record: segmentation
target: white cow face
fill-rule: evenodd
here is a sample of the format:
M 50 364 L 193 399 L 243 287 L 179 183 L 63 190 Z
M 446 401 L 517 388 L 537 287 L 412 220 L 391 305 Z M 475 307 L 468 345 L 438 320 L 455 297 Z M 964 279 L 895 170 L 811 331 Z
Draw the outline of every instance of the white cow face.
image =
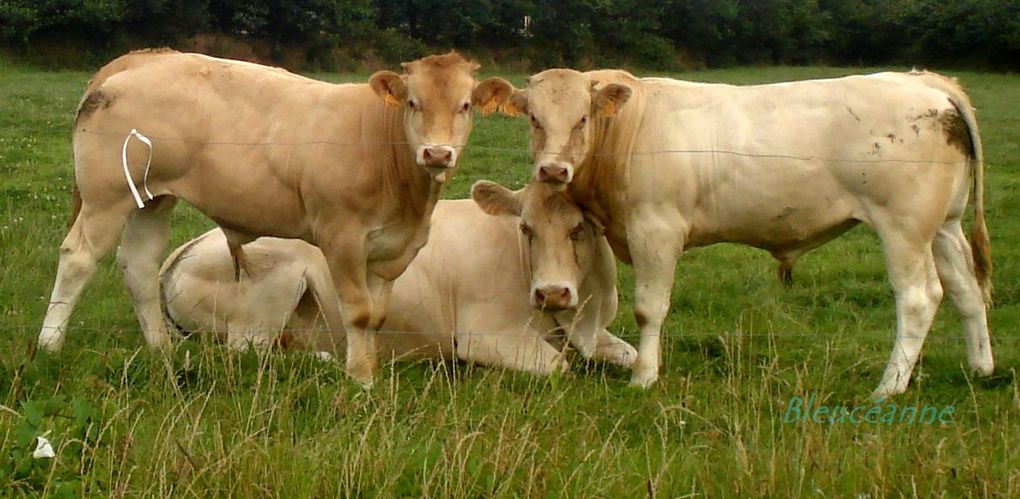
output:
M 402 114 L 404 133 L 409 147 L 417 163 L 424 168 L 440 183 L 446 180 L 448 170 L 455 167 L 460 153 L 466 144 L 472 127 L 472 106 L 479 106 L 485 115 L 499 108 L 509 97 L 513 90 L 512 85 L 500 78 L 490 78 L 478 84 L 474 76 L 480 65 L 467 61 L 455 52 L 439 56 L 429 56 L 419 60 L 402 64 L 406 74 L 400 75 L 390 71 L 381 71 L 372 75 L 369 82 L 371 87 L 388 105 L 399 109 Z
M 479 181 L 472 188 L 472 198 L 482 210 L 491 215 L 510 215 L 520 217 L 519 228 L 528 252 L 525 259 L 531 263 L 531 277 L 530 302 L 533 307 L 551 312 L 578 308 L 579 288 L 585 277 L 591 272 L 599 238 L 603 237 L 604 230 L 598 222 L 588 216 L 557 186 L 540 182 L 532 182 L 523 190 L 513 191 L 493 182 Z
M 528 87 L 524 90 L 515 90 L 503 110 L 508 114 L 522 114 L 531 121 L 531 147 L 534 164 L 534 179 L 545 183 L 566 184 L 573 179 L 575 171 L 593 152 L 598 120 L 611 119 L 630 97 L 631 89 L 627 86 L 613 83 L 601 84 L 592 80 L 585 74 L 569 69 L 552 69 L 540 73 L 528 79 Z

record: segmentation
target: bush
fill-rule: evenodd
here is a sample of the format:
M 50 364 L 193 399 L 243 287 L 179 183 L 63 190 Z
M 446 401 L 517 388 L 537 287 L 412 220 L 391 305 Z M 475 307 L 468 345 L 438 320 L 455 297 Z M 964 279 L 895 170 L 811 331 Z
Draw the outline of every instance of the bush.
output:
M 179 45 L 199 34 L 267 44 L 277 63 L 328 69 L 347 68 L 360 63 L 387 64 L 454 47 L 490 58 L 518 57 L 541 68 L 553 66 L 612 66 L 629 63 L 656 69 L 675 69 L 681 53 L 685 64 L 719 66 L 738 64 L 808 64 L 818 62 L 849 64 L 929 64 L 1020 69 L 1020 0 L 755 0 L 668 0 L 660 3 L 635 0 L 205 0 L 5 0 L 0 3 L 0 44 L 23 59 L 40 60 L 54 59 L 92 66 L 93 60 L 113 57 L 126 49 L 157 45 Z M 78 51 L 78 56 L 67 58 L 67 51 Z

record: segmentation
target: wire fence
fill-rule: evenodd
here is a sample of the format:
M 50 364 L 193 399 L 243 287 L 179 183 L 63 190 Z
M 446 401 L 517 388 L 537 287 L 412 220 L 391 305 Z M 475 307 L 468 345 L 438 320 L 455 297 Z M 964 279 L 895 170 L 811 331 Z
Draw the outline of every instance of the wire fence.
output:
M 753 152 L 725 149 L 691 148 L 693 149 L 669 149 L 653 151 L 632 151 L 628 154 L 635 156 L 686 155 L 706 156 L 717 155 L 739 157 L 744 158 L 833 163 L 882 164 L 894 163 L 909 164 L 935 164 L 958 165 L 966 164 L 967 160 L 952 161 L 920 158 L 889 158 L 881 157 L 873 151 L 862 151 L 862 154 L 872 155 L 877 157 L 838 158 L 806 154 L 789 154 L 778 152 Z M 319 146 L 346 147 L 412 145 L 405 141 L 371 141 L 345 142 L 322 139 L 287 141 L 243 140 L 207 140 L 196 138 L 153 135 L 145 133 L 145 136 L 155 141 L 176 142 L 206 146 L 261 147 L 306 147 Z M 532 152 L 529 147 L 505 147 L 481 145 L 434 144 L 441 146 L 451 147 L 460 151 L 475 150 L 531 156 Z M 126 137 L 130 132 L 78 129 L 77 132 L 94 135 Z M 38 132 L 66 133 L 70 137 L 70 130 L 52 128 L 40 129 L 19 128 L 19 132 L 25 133 Z M 606 157 L 616 155 L 614 150 L 600 150 L 589 154 L 593 157 Z M 544 152 L 543 156 L 557 156 L 559 152 Z
M 755 339 L 806 338 L 821 340 L 863 339 L 867 340 L 922 339 L 931 342 L 963 342 L 963 338 L 956 335 L 932 335 L 900 336 L 878 332 L 841 332 L 837 333 L 765 332 L 735 330 L 728 332 L 674 332 L 664 331 L 658 334 L 672 339 L 687 340 L 717 339 L 728 341 L 734 339 Z M 963 165 L 967 161 L 942 161 L 930 159 L 869 157 L 849 158 L 835 158 L 813 155 L 772 153 L 758 153 L 721 149 L 669 149 L 654 151 L 633 151 L 633 155 L 719 155 L 745 158 L 812 162 L 882 164 L 894 163 L 913 164 L 946 164 Z M 185 137 L 175 137 L 145 134 L 154 142 L 153 149 L 159 149 L 159 142 L 179 142 L 209 146 L 254 147 L 307 147 L 322 146 L 341 147 L 380 146 L 409 146 L 407 141 L 343 142 L 328 140 L 273 141 L 250 140 L 244 141 L 211 141 Z M 522 336 L 533 337 L 541 333 L 527 324 L 521 324 L 519 333 L 506 330 L 495 332 L 477 331 L 473 332 L 457 331 L 456 336 L 498 336 L 505 337 Z M 450 146 L 462 150 L 473 149 L 494 152 L 532 156 L 532 151 L 528 148 L 503 147 L 480 145 Z M 133 331 L 122 328 L 72 327 L 67 328 L 70 334 L 85 333 L 108 334 L 112 331 L 142 334 L 140 330 Z M 438 336 L 453 336 L 454 332 L 380 330 L 373 334 L 399 336 L 421 335 Z M 285 328 L 272 330 L 274 334 L 326 334 L 330 331 L 325 328 L 313 328 L 305 329 Z M 126 137 L 128 132 L 79 129 L 80 133 Z M 996 343 L 1015 343 L 1019 338 L 1007 335 L 992 335 L 990 340 Z M 641 338 L 638 331 L 620 331 L 613 335 L 619 338 L 636 339 Z M 5 326 L 0 329 L 11 331 L 38 330 L 35 326 Z M 45 128 L 36 131 L 69 133 L 69 129 Z M 612 156 L 614 151 L 600 151 L 592 154 L 596 156 Z M 20 128 L 19 132 L 32 132 L 33 129 Z M 569 323 L 560 328 L 570 329 Z M 987 338 L 977 338 L 981 342 Z
M 691 340 L 752 341 L 788 338 L 808 338 L 825 341 L 838 340 L 859 341 L 888 341 L 898 339 L 919 339 L 929 342 L 965 344 L 962 331 L 940 331 L 925 335 L 899 335 L 877 331 L 801 332 L 768 331 L 766 332 L 737 330 L 721 332 L 694 332 L 662 331 L 655 336 L 676 340 Z M 569 325 L 542 332 L 522 322 L 511 330 L 505 329 L 497 331 L 466 331 L 456 328 L 447 332 L 418 330 L 400 330 L 384 329 L 371 331 L 370 333 L 387 336 L 424 336 L 457 338 L 470 337 L 502 337 L 506 338 L 542 336 L 552 338 L 561 337 L 569 339 L 571 334 Z M 66 334 L 88 333 L 93 334 L 136 334 L 142 337 L 143 333 L 140 329 L 120 327 L 69 326 L 65 330 Z M 251 330 L 276 335 L 328 335 L 332 332 L 327 327 L 295 328 L 274 328 Z M 1020 344 L 1020 335 L 998 334 L 993 333 L 988 336 L 977 337 L 978 342 L 988 339 L 993 343 Z M 11 332 L 39 332 L 40 326 L 25 325 L 21 326 L 2 326 L 0 330 Z M 615 332 L 608 331 L 612 336 L 622 339 L 640 339 L 641 335 L 638 330 L 624 330 Z M 228 332 L 215 330 L 188 331 L 178 328 L 182 336 L 220 335 Z

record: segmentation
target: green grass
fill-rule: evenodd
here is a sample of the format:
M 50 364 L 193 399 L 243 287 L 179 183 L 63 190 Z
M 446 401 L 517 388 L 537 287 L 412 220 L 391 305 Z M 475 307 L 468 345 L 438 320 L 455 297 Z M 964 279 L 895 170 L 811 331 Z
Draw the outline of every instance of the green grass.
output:
M 61 354 L 47 355 L 32 348 L 45 310 L 70 203 L 70 125 L 88 73 L 46 73 L 0 64 L 0 405 L 0 488 L 5 494 L 245 496 L 544 496 L 605 497 L 656 496 L 1014 496 L 1020 494 L 1020 389 L 1014 372 L 1020 363 L 1020 270 L 1017 266 L 1020 204 L 1020 76 L 958 73 L 979 111 L 987 158 L 987 207 L 996 267 L 996 304 L 989 312 L 997 369 L 991 379 L 972 379 L 967 373 L 961 328 L 948 299 L 939 313 L 908 393 L 893 400 L 900 405 L 955 405 L 954 421 L 946 425 L 786 423 L 782 420 L 790 397 L 814 394 L 828 404 L 863 404 L 878 381 L 892 346 L 895 317 L 877 238 L 861 227 L 800 260 L 793 288 L 784 288 L 774 278 L 774 262 L 763 252 L 727 244 L 694 251 L 681 258 L 665 335 L 663 371 L 659 383 L 646 392 L 627 387 L 629 372 L 577 360 L 566 378 L 546 379 L 497 370 L 427 362 L 388 364 L 369 393 L 348 381 L 340 365 L 320 363 L 305 355 L 236 354 L 194 339 L 166 359 L 145 349 L 127 293 L 111 260 L 104 263 L 73 314 L 69 339 Z M 474 180 L 486 178 L 520 187 L 528 173 L 526 122 L 503 117 L 478 118 L 460 173 L 447 190 L 447 197 L 464 197 Z M 685 79 L 747 83 L 848 74 L 865 70 L 836 68 L 747 68 L 672 75 Z M 620 279 L 622 307 L 612 331 L 635 343 L 631 268 L 622 268 Z M 180 244 L 213 225 L 189 207 L 176 212 L 172 245 Z M 56 460 L 26 458 L 41 433 L 55 443 Z M 364 75 L 321 75 L 335 81 L 364 79 Z M 521 86 L 524 75 L 505 75 Z

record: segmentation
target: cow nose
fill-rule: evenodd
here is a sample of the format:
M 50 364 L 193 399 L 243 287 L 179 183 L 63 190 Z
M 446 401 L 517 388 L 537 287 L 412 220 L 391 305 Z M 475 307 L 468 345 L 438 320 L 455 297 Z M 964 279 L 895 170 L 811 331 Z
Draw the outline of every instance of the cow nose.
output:
M 426 166 L 440 166 L 445 167 L 450 166 L 453 156 L 451 148 L 442 146 L 426 146 L 422 153 L 422 157 Z
M 571 295 L 569 288 L 557 285 L 552 285 L 534 289 L 534 302 L 535 306 L 544 310 L 549 310 L 556 311 L 566 309 L 570 307 Z
M 567 167 L 559 164 L 542 165 L 538 172 L 538 180 L 542 182 L 549 183 L 565 184 L 569 182 L 569 172 Z

